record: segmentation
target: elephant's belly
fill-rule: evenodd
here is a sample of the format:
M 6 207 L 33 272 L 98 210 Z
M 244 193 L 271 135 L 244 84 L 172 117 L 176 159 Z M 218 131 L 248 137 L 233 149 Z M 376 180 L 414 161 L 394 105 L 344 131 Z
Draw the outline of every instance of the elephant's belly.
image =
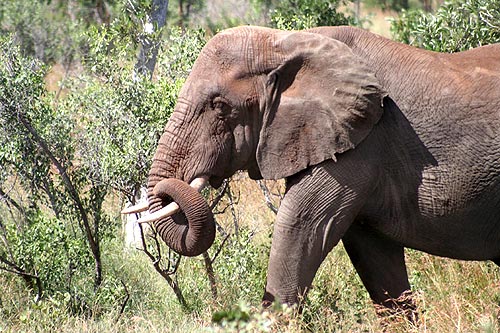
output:
M 459 177 L 451 172 L 446 173 L 440 172 L 440 177 L 432 179 L 425 174 L 418 192 L 418 203 L 414 206 L 418 208 L 414 213 L 405 217 L 407 235 L 403 233 L 401 241 L 407 246 L 437 255 L 460 259 L 482 260 L 496 258 L 500 258 L 500 177 L 497 172 L 483 173 L 483 177 L 472 175 Z
M 463 221 L 457 219 L 441 220 L 422 220 L 411 228 L 414 230 L 403 236 L 399 240 L 406 247 L 412 248 L 436 255 L 458 259 L 469 260 L 484 260 L 500 258 L 500 230 L 499 223 L 492 223 L 495 221 Z
M 458 209 L 451 210 L 449 206 L 445 209 L 431 209 L 427 207 L 404 211 L 399 214 L 391 214 L 377 221 L 373 226 L 389 237 L 401 243 L 406 247 L 412 248 L 436 255 L 465 260 L 486 260 L 500 257 L 500 186 L 494 186 L 480 196 L 475 198 Z M 437 206 L 433 201 L 433 208 Z
M 436 255 L 465 260 L 486 260 L 500 257 L 500 204 L 495 206 L 489 206 L 480 205 L 471 207 L 452 214 L 441 216 L 419 216 L 400 221 L 402 224 L 397 235 L 401 243 L 408 247 L 413 248 Z

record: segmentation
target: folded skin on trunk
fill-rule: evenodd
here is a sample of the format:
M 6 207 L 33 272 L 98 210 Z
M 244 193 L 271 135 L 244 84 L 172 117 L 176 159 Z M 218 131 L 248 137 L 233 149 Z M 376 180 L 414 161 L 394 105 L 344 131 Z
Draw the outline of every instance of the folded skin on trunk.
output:
M 153 193 L 156 198 L 161 199 L 161 206 L 164 206 L 173 200 L 179 205 L 181 212 L 154 222 L 154 226 L 159 235 L 168 246 L 178 253 L 185 256 L 196 256 L 208 250 L 213 243 L 215 236 L 215 224 L 213 215 L 206 201 L 198 192 L 198 191 L 183 181 L 172 178 L 159 181 L 154 188 Z

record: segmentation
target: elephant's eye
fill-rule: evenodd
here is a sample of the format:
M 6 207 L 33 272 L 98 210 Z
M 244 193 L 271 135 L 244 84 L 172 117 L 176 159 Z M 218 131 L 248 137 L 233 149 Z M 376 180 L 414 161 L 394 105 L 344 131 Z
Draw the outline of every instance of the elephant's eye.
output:
M 228 115 L 230 113 L 231 109 L 231 108 L 227 103 L 226 101 L 219 97 L 216 97 L 211 103 L 212 109 L 216 111 L 217 112 L 219 117 L 223 117 Z

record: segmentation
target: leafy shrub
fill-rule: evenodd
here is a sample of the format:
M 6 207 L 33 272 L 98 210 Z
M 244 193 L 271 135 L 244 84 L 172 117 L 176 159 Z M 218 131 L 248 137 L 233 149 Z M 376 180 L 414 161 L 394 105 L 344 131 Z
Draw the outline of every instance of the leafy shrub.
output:
M 7 35 L 12 33 L 16 42 L 20 47 L 24 56 L 32 56 L 45 63 L 52 63 L 58 61 L 66 64 L 71 62 L 74 58 L 78 56 L 78 49 L 80 46 L 79 36 L 81 32 L 87 25 L 85 21 L 76 19 L 77 18 L 89 18 L 88 12 L 84 12 L 85 7 L 81 7 L 74 14 L 74 20 L 67 16 L 69 11 L 67 7 L 60 2 L 53 2 L 25 0 L 5 0 L 0 2 L 0 34 Z
M 45 293 L 50 294 L 56 291 L 64 291 L 71 284 L 70 280 L 74 277 L 75 271 L 87 271 L 92 269 L 92 262 L 85 240 L 80 237 L 74 237 L 71 232 L 64 223 L 56 219 L 44 216 L 39 212 L 31 213 L 29 220 L 30 223 L 22 228 L 17 228 L 13 224 L 9 224 L 7 238 L 10 244 L 15 245 L 10 247 L 11 253 L 13 257 L 18 258 L 18 264 L 27 271 L 36 272 L 42 281 Z
M 339 6 L 347 4 L 348 0 L 287 0 L 283 1 L 261 0 L 254 0 L 254 6 L 260 6 L 269 10 L 270 24 L 273 28 L 288 30 L 298 30 L 310 28 L 318 26 L 325 26 L 346 25 L 354 23 L 354 19 L 338 11 Z
M 90 47 L 84 59 L 84 72 L 77 78 L 73 78 L 67 85 L 69 92 L 61 106 L 73 118 L 73 122 L 80 124 L 77 137 L 81 149 L 79 153 L 81 166 L 87 170 L 87 176 L 95 182 L 107 184 L 131 197 L 145 181 L 156 145 L 165 124 L 174 108 L 178 93 L 192 64 L 204 44 L 204 31 L 189 31 L 184 34 L 178 29 L 172 30 L 160 53 L 154 80 L 150 80 L 142 75 L 134 75 L 135 53 L 134 40 L 123 38 L 118 28 L 112 25 L 109 29 L 95 30 L 91 31 L 88 37 Z
M 419 47 L 440 52 L 455 52 L 465 50 L 483 45 L 500 42 L 500 0 L 452 0 L 446 2 L 433 14 L 424 12 L 420 10 L 403 11 L 398 19 L 393 20 L 391 27 L 392 34 L 396 40 Z

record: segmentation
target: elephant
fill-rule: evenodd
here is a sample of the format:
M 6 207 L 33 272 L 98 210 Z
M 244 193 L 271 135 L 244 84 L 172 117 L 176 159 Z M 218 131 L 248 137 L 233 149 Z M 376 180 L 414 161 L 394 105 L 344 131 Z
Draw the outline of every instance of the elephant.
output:
M 355 27 L 323 27 L 300 31 L 284 31 L 261 27 L 245 26 L 223 30 L 210 39 L 199 55 L 179 95 L 177 103 L 159 141 L 148 177 L 148 204 L 134 207 L 130 211 L 149 210 L 151 214 L 140 222 L 151 222 L 167 245 L 182 255 L 196 256 L 210 248 L 215 236 L 214 218 L 199 191 L 209 184 L 216 189 L 237 170 L 246 170 L 251 179 L 285 179 L 285 192 L 274 225 L 267 277 L 262 303 L 267 306 L 273 302 L 296 304 L 304 298 L 320 265 L 328 254 L 341 240 L 350 259 L 375 305 L 391 310 L 406 305 L 413 306 L 404 255 L 405 247 L 440 256 L 464 260 L 490 260 L 500 264 L 500 43 L 453 54 L 437 53 L 402 44 Z

